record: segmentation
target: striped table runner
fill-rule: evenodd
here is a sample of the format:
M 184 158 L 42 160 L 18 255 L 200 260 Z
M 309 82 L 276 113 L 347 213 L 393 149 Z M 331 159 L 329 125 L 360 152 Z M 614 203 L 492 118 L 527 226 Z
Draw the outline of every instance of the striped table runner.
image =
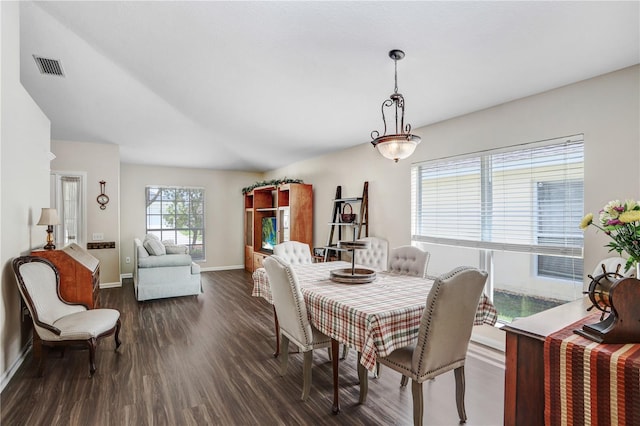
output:
M 640 344 L 598 344 L 572 332 L 586 324 L 592 324 L 600 321 L 600 312 L 594 312 L 577 322 L 547 337 L 544 344 L 545 388 L 545 425 L 640 425 Z

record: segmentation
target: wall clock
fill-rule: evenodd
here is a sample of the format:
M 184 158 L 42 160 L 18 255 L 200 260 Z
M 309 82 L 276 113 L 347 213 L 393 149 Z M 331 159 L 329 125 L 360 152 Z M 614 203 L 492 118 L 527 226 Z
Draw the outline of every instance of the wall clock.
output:
M 104 181 L 100 181 L 100 188 L 101 192 L 99 196 L 98 194 L 97 201 L 99 205 L 100 203 L 100 209 L 104 210 L 105 208 L 106 210 L 106 205 L 109 201 L 109 197 L 105 194 L 105 188 L 106 182 Z

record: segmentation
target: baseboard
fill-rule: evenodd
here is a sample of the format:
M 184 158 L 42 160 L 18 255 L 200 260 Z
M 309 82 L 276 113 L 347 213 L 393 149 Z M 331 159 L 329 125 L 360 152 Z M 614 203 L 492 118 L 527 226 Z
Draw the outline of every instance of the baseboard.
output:
M 230 265 L 229 266 L 209 267 L 205 267 L 201 268 L 201 272 L 218 271 L 229 270 L 244 269 L 244 265 Z
M 28 353 L 31 348 L 31 339 L 26 345 L 22 348 L 21 353 L 11 366 L 2 376 L 0 380 L 0 392 L 4 391 L 4 389 L 24 361 Z
M 467 356 L 475 358 L 481 360 L 499 368 L 505 369 L 505 353 L 496 349 L 471 341 L 468 347 Z
M 120 278 L 122 282 L 122 279 L 133 278 L 133 273 L 124 273 L 126 274 L 122 274 L 121 273 Z
M 121 287 L 122 285 L 121 281 L 117 282 L 105 283 L 101 283 L 99 288 L 103 289 L 108 288 L 112 288 Z

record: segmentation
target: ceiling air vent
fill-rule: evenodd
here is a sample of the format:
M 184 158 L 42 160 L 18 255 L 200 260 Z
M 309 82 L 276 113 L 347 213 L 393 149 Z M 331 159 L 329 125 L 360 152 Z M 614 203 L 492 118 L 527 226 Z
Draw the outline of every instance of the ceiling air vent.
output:
M 41 73 L 45 75 L 51 75 L 60 76 L 64 77 L 64 73 L 60 61 L 55 59 L 50 59 L 33 55 L 36 62 Z

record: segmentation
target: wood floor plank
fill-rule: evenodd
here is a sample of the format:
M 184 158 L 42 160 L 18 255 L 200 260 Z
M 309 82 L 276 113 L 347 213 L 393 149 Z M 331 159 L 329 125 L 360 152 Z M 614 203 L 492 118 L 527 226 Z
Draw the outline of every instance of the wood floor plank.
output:
M 331 415 L 332 391 L 331 363 L 325 350 L 314 352 L 312 393 L 306 402 L 300 400 L 302 385 L 302 354 L 290 354 L 288 373 L 280 377 L 278 360 L 272 356 L 274 341 L 272 307 L 261 299 L 251 297 L 252 276 L 243 270 L 203 272 L 204 295 L 140 302 L 135 301 L 131 282 L 126 282 L 123 288 L 101 289 L 101 305 L 120 310 L 122 317 L 121 348 L 115 353 L 113 338 L 100 340 L 96 355 L 97 372 L 91 380 L 88 376 L 88 354 L 86 350 L 67 350 L 62 358 L 59 353 L 48 353 L 44 378 L 36 377 L 30 354 L 1 394 L 1 425 L 273 425 L 412 425 L 411 387 L 400 388 L 400 375 L 386 368 L 379 379 L 370 378 L 368 399 L 364 405 L 358 404 L 358 385 L 355 352 L 351 350 L 347 360 L 341 362 L 341 414 Z M 466 404 L 469 426 L 502 425 L 504 369 L 492 363 L 484 362 L 476 357 L 468 357 L 466 365 Z M 425 425 L 458 425 L 453 373 L 448 373 L 424 384 Z

